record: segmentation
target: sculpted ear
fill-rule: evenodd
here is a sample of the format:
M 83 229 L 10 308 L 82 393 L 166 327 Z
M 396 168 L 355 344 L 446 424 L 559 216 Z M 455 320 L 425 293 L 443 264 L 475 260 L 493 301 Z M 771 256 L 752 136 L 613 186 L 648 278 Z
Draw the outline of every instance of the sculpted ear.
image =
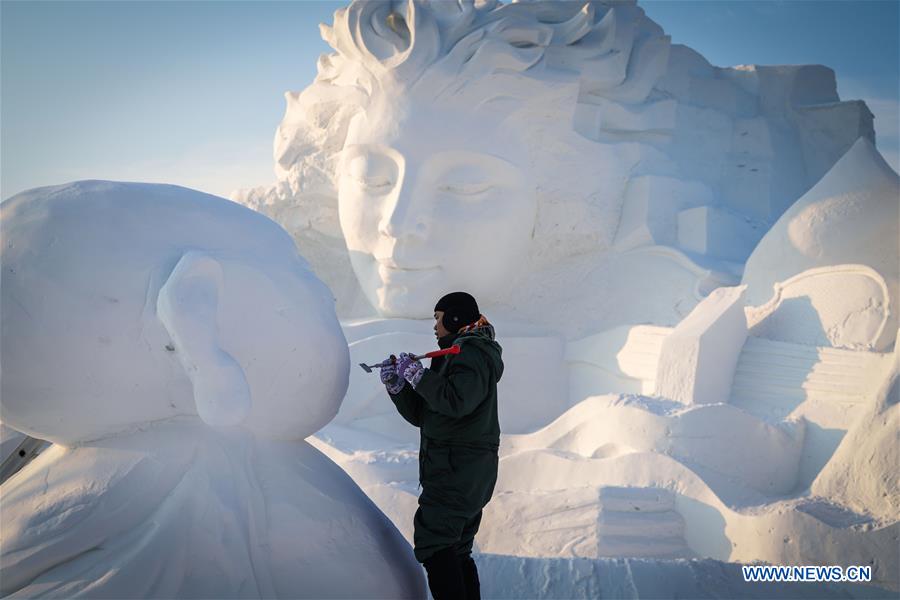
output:
M 157 313 L 175 344 L 177 355 L 193 386 L 193 394 L 197 411 L 202 420 L 211 426 L 233 426 L 244 420 L 251 408 L 250 390 L 244 371 L 238 362 L 218 345 L 217 313 L 223 290 L 223 278 L 222 267 L 216 259 L 204 252 L 190 251 L 183 255 L 160 291 L 157 302 Z

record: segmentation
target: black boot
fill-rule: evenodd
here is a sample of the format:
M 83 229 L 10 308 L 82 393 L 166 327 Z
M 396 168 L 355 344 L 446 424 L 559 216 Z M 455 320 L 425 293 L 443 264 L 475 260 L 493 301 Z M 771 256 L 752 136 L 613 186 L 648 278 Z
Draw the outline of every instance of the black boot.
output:
M 476 564 L 469 553 L 459 556 L 460 566 L 462 571 L 466 596 L 466 600 L 481 600 L 480 591 L 480 584 Z
M 466 595 L 460 563 L 454 548 L 448 547 L 440 550 L 424 561 L 423 564 L 427 572 L 429 586 L 434 600 L 466 600 Z

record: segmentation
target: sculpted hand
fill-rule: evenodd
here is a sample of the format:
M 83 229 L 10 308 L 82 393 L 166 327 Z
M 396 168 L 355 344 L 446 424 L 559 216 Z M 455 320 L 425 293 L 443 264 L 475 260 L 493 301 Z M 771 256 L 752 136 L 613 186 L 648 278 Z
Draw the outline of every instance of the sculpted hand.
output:
M 380 377 L 382 382 L 386 387 L 388 392 L 392 394 L 399 393 L 407 381 L 398 375 L 398 364 L 395 357 L 392 354 L 391 357 L 382 364 L 386 365 L 380 368 Z
M 400 354 L 397 366 L 397 373 L 404 379 L 409 382 L 411 386 L 415 389 L 421 378 L 424 372 L 424 367 L 420 361 L 412 359 L 410 355 L 404 352 Z

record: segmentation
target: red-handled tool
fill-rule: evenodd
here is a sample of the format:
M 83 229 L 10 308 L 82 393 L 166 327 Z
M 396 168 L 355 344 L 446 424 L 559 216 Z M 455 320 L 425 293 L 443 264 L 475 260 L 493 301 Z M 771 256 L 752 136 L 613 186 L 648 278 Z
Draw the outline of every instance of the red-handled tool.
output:
M 419 360 L 423 358 L 431 358 L 451 354 L 457 354 L 460 352 L 460 348 L 457 344 L 445 349 L 434 351 L 421 355 L 413 355 L 410 357 L 414 360 Z M 363 363 L 358 364 L 368 373 L 371 373 L 374 368 L 382 368 L 396 361 L 396 357 L 392 354 L 391 357 L 381 363 L 377 363 L 372 365 L 367 365 Z

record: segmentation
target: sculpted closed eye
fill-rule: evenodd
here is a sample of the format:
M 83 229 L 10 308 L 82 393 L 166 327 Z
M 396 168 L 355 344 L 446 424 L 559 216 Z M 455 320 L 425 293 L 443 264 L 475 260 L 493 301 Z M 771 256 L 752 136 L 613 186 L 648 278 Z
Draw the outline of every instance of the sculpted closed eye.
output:
M 395 166 L 389 158 L 377 155 L 364 155 L 355 156 L 347 165 L 345 174 L 356 185 L 372 193 L 383 193 L 393 188 L 395 181 L 394 174 Z
M 384 177 L 358 177 L 354 177 L 358 183 L 367 188 L 375 190 L 382 189 L 380 188 L 388 189 L 393 186 L 393 182 L 391 179 Z
M 454 151 L 442 153 L 433 158 L 431 166 L 431 176 L 436 185 L 436 190 L 441 193 L 450 194 L 459 197 L 475 197 L 505 185 L 506 181 L 506 165 L 495 157 L 488 155 L 470 152 L 466 153 Z
M 489 182 L 481 182 L 478 183 L 443 184 L 437 187 L 440 191 L 459 195 L 475 195 L 483 193 L 495 187 Z

